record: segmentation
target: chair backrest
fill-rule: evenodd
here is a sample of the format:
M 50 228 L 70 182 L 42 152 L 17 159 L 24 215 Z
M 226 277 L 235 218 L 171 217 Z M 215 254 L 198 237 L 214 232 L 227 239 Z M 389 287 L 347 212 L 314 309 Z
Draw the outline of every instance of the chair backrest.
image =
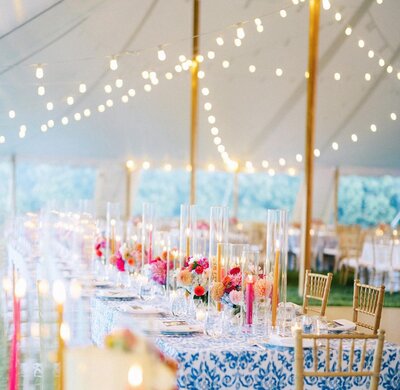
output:
M 365 237 L 365 235 L 359 225 L 352 225 L 348 226 L 338 226 L 337 229 L 339 248 L 341 253 L 341 257 L 357 257 L 361 254 L 363 242 Z
M 362 284 L 357 278 L 354 282 L 353 307 L 353 321 L 357 326 L 372 330 L 375 335 L 379 329 L 384 298 L 385 286 L 376 287 L 368 285 Z M 367 323 L 366 319 L 370 319 L 371 323 Z
M 384 342 L 385 332 L 381 329 L 377 335 L 343 334 L 345 335 L 326 334 L 322 335 L 310 334 L 304 335 L 299 328 L 295 334 L 295 372 L 296 390 L 302 390 L 304 387 L 304 377 L 371 377 L 370 389 L 374 390 L 378 389 L 379 380 Z M 305 370 L 304 365 L 304 359 L 303 340 L 312 340 L 313 369 Z M 371 369 L 366 363 L 367 345 L 368 340 L 376 340 L 374 355 Z M 326 360 L 324 365 L 319 364 L 318 351 L 325 350 L 323 356 Z M 358 355 L 354 350 L 362 345 L 362 352 Z M 338 359 L 330 360 L 331 356 L 337 356 Z M 348 362 L 348 364 L 343 364 L 343 362 Z M 344 339 L 348 342 L 343 343 Z
M 329 272 L 327 275 L 312 273 L 308 270 L 306 270 L 305 280 L 305 284 L 303 298 L 303 313 L 306 314 L 310 311 L 315 312 L 324 317 L 326 309 L 333 275 Z M 309 299 L 317 300 L 321 302 L 321 306 L 309 306 Z

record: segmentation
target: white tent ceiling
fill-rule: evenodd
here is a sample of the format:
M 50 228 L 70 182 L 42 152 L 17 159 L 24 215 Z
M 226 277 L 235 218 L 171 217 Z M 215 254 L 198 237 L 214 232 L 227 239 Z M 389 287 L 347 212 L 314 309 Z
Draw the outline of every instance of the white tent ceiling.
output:
M 169 163 L 184 166 L 188 161 L 190 110 L 189 96 L 190 72 L 175 73 L 174 68 L 181 53 L 190 58 L 192 27 L 192 0 L 12 0 L 0 0 L 0 7 L 0 86 L 0 135 L 6 136 L 6 142 L 0 145 L 0 154 L 69 160 L 116 159 L 148 160 L 158 164 Z M 210 96 L 200 98 L 199 139 L 199 160 L 203 165 L 212 162 L 222 166 L 222 161 L 213 141 L 203 104 L 210 101 L 223 144 L 233 160 L 250 160 L 259 167 L 262 160 L 267 160 L 275 167 L 282 156 L 289 166 L 300 166 L 295 157 L 297 153 L 304 154 L 305 101 L 308 36 L 308 12 L 307 1 L 295 6 L 291 0 L 202 0 L 200 50 L 204 54 L 213 49 L 217 55 L 214 60 L 207 59 L 200 65 L 206 76 L 199 84 L 210 89 Z M 331 10 L 321 10 L 320 59 L 316 145 L 322 152 L 317 163 L 329 165 L 400 168 L 400 81 L 397 74 L 400 70 L 400 0 L 384 0 L 381 6 L 374 0 L 330 0 Z M 157 71 L 159 83 L 150 93 L 144 91 L 143 69 Z M 243 23 L 246 35 L 240 47 L 234 46 L 237 22 Z M 119 54 L 119 69 L 113 72 L 109 68 L 110 55 Z M 44 64 L 44 80 L 36 80 L 34 64 Z M 167 59 L 163 63 L 157 59 L 157 47 L 164 43 Z M 111 98 L 115 104 L 103 113 L 97 111 L 97 106 L 104 103 Z M 137 94 L 125 104 L 120 99 L 131 87 Z M 49 120 L 55 120 L 55 126 L 43 134 L 39 128 Z M 258 16 L 262 21 L 264 32 L 258 33 L 254 21 Z M 18 138 L 19 126 L 27 125 L 26 138 Z M 88 91 L 80 95 L 78 88 L 80 82 L 86 82 Z M 38 85 L 45 85 L 46 96 L 37 96 Z M 120 76 L 125 85 L 119 89 L 113 85 Z M 76 98 L 72 107 L 66 104 L 67 95 Z M 114 86 L 112 93 L 106 94 L 103 87 L 107 84 Z M 218 47 L 215 38 L 220 35 L 226 43 Z M 60 121 L 63 116 L 69 117 L 69 125 L 63 126 Z M 7 112 L 12 109 L 16 111 L 16 119 L 10 119 Z M 55 103 L 52 112 L 45 109 L 48 101 Z M 169 82 L 164 76 L 169 70 L 175 75 Z M 343 32 L 350 24 L 353 30 L 350 37 Z M 231 61 L 228 70 L 221 66 L 222 60 Z M 83 112 L 88 107 L 93 115 L 84 118 Z M 331 148 L 332 141 L 340 144 L 337 152 Z M 282 78 L 275 75 L 276 67 L 283 70 Z M 358 134 L 358 143 L 351 142 L 352 133 Z M 79 122 L 73 119 L 77 111 L 83 116 Z M 390 74 L 385 70 L 388 63 L 395 69 Z M 365 40 L 365 48 L 358 48 L 359 39 Z M 341 22 L 335 20 L 336 11 L 342 14 Z M 340 81 L 333 80 L 335 72 L 341 73 Z M 281 18 L 280 9 L 287 10 L 287 17 Z M 383 68 L 378 63 L 380 57 L 387 62 Z M 249 73 L 249 65 L 255 65 L 257 71 Z M 371 81 L 365 81 L 364 74 L 371 73 Z M 370 124 L 377 125 L 377 132 L 371 132 Z M 368 50 L 374 50 L 374 58 L 368 58 Z M 399 118 L 394 121 L 389 116 L 394 112 Z

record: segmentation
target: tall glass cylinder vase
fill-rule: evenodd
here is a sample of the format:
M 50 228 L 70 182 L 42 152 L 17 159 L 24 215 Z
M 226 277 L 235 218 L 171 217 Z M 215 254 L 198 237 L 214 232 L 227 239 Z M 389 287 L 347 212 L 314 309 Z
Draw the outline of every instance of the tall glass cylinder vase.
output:
M 266 242 L 266 248 L 265 271 L 266 275 L 272 280 L 271 305 L 271 323 L 273 331 L 282 333 L 286 324 L 286 308 L 287 286 L 287 251 L 288 223 L 286 210 L 267 210 Z
M 181 268 L 184 265 L 185 261 L 196 253 L 197 235 L 197 212 L 196 205 L 190 205 L 182 204 L 180 211 L 180 265 Z
M 153 257 L 154 234 L 156 229 L 156 207 L 154 203 L 143 203 L 142 220 L 142 273 L 145 272 L 145 265 L 149 265 Z
M 229 218 L 229 209 L 226 207 L 211 207 L 210 214 L 209 250 L 209 257 L 210 271 L 209 292 L 216 283 L 220 284 L 222 282 L 223 250 L 223 244 L 227 244 L 228 240 Z M 221 302 L 216 301 L 216 306 L 218 311 L 222 310 Z M 209 310 L 212 306 L 214 300 L 210 299 L 210 293 L 209 295 Z
M 173 255 L 171 252 L 171 240 L 169 232 L 165 231 L 156 231 L 154 237 L 154 251 L 153 258 L 150 264 L 150 271 L 151 279 L 155 282 L 157 286 L 161 286 L 165 290 L 167 297 L 169 297 L 170 287 L 172 283 L 173 263 Z
M 122 235 L 122 226 L 120 216 L 120 203 L 115 203 L 107 202 L 106 223 L 106 261 L 109 261 L 110 257 L 116 253 L 120 244 L 121 239 Z

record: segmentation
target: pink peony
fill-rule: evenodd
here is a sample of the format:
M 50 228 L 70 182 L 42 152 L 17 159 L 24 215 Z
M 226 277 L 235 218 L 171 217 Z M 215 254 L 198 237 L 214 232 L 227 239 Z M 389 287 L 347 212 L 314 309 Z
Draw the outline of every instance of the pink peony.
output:
M 166 279 L 167 263 L 160 258 L 157 258 L 150 263 L 152 278 L 154 281 L 162 285 L 166 285 Z
M 195 270 L 196 273 L 198 274 L 202 274 L 204 269 L 203 268 L 201 265 L 198 265 Z
M 232 286 L 240 286 L 242 282 L 242 275 L 240 271 L 238 273 L 231 275 L 231 280 Z
M 120 257 L 117 257 L 116 262 L 116 266 L 119 271 L 124 272 L 125 270 L 125 264 L 124 260 Z
M 232 304 L 236 305 L 240 305 L 242 303 L 243 299 L 243 293 L 240 291 L 234 290 L 229 293 L 229 297 L 232 303 Z
M 268 296 L 270 295 L 272 288 L 272 284 L 269 279 L 263 278 L 262 279 L 258 279 L 255 283 L 255 287 L 254 287 L 256 299 L 264 299 Z

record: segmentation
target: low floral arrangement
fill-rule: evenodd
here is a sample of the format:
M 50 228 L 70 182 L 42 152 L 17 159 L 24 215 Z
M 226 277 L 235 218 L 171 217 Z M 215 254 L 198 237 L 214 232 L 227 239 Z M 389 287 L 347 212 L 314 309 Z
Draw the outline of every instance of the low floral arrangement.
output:
M 119 248 L 115 254 L 110 257 L 109 261 L 112 265 L 116 266 L 117 269 L 122 272 L 127 271 L 131 273 L 135 272 L 141 264 L 142 252 L 142 244 L 138 243 L 132 246 L 124 244 Z
M 103 263 L 105 262 L 106 250 L 106 239 L 104 235 L 101 235 L 96 238 L 94 246 L 95 256 L 96 254 L 96 259 L 102 261 Z
M 185 262 L 181 270 L 179 270 L 177 278 L 179 285 L 184 288 L 196 299 L 200 299 L 205 303 L 207 299 L 208 286 L 209 280 L 209 264 L 208 259 L 204 257 L 199 259 L 193 257 L 189 257 Z
M 232 314 L 235 315 L 239 314 L 242 307 L 245 311 L 244 296 L 242 286 L 242 273 L 240 267 L 234 267 L 225 275 L 221 282 L 214 282 L 211 291 L 211 297 L 215 302 L 219 302 L 232 310 Z M 254 293 L 256 301 L 260 303 L 265 303 L 267 295 L 270 296 L 272 288 L 272 284 L 269 278 L 261 274 L 254 284 Z
M 167 280 L 167 265 L 168 257 L 170 262 L 169 267 L 170 273 L 171 275 L 173 271 L 175 255 L 178 252 L 175 250 L 171 250 L 169 253 L 169 257 L 167 251 L 163 251 L 161 255 L 150 261 L 149 267 L 150 277 L 153 281 L 165 287 Z

